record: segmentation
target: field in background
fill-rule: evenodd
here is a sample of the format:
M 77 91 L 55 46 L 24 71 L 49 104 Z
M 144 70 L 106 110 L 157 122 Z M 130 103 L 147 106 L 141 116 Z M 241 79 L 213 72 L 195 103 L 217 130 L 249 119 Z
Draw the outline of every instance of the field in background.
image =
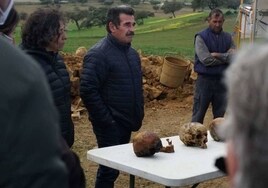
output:
M 150 55 L 150 54 L 157 55 L 163 55 L 167 53 L 175 53 L 180 54 L 189 58 L 193 58 L 194 52 L 193 40 L 195 33 L 206 27 L 207 23 L 204 21 L 206 16 L 208 15 L 208 9 L 204 12 L 192 12 L 192 9 L 188 8 L 184 8 L 176 12 L 176 18 L 170 18 L 171 14 L 163 14 L 161 10 L 155 11 L 155 17 L 144 19 L 144 24 L 136 26 L 135 36 L 132 43 L 134 48 L 141 51 L 143 54 Z M 73 23 L 69 21 L 68 25 L 67 40 L 63 51 L 68 52 L 74 52 L 78 47 L 83 46 L 89 48 L 106 35 L 105 27 L 95 27 L 78 31 Z M 226 20 L 223 28 L 227 31 L 232 32 L 236 21 L 236 15 L 226 16 Z M 25 12 L 30 13 L 41 5 L 15 5 L 16 9 L 20 12 Z M 135 6 L 135 10 L 146 10 L 154 12 L 151 5 L 146 3 Z M 73 10 L 74 6 L 79 6 L 81 9 L 81 4 L 69 4 L 67 5 L 61 5 L 60 10 L 63 11 Z M 16 33 L 16 39 L 17 43 L 20 43 L 20 29 L 18 26 Z M 99 3 L 95 2 L 91 2 L 90 5 L 98 7 Z M 84 10 L 89 7 L 87 6 L 83 5 Z M 47 7 L 43 5 L 42 7 Z
M 192 58 L 194 53 L 194 47 L 193 40 L 196 33 L 207 26 L 207 24 L 204 20 L 208 13 L 206 11 L 201 13 L 187 13 L 183 15 L 171 19 L 167 17 L 157 17 L 145 19 L 144 24 L 136 26 L 135 36 L 132 44 L 135 49 L 140 50 L 147 55 L 153 54 L 154 55 L 163 55 L 166 53 L 177 53 L 187 57 Z M 68 35 L 68 39 L 65 46 L 64 51 L 69 52 L 73 52 L 80 46 L 84 46 L 88 49 L 104 36 L 106 35 L 105 27 L 95 27 L 87 30 L 76 31 L 78 30 L 69 30 Z M 226 21 L 224 27 L 225 31 L 226 30 L 232 33 L 235 22 L 236 16 L 232 16 L 230 17 L 226 17 Z

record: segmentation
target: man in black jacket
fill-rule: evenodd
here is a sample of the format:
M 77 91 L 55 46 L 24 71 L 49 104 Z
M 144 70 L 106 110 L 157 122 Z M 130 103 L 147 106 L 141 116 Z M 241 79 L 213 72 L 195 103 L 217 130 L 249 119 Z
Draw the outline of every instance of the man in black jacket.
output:
M 81 97 L 88 111 L 90 120 L 93 126 L 93 130 L 95 134 L 99 148 L 104 147 L 128 143 L 130 139 L 132 131 L 136 131 L 140 129 L 144 115 L 144 106 L 142 84 L 142 76 L 140 60 L 138 53 L 131 47 L 131 42 L 134 35 L 135 20 L 134 17 L 134 10 L 130 7 L 122 5 L 108 10 L 106 26 L 107 36 L 100 41 L 88 51 L 84 59 L 84 63 L 81 78 L 81 84 L 80 91 Z M 95 185 L 96 188 L 110 188 L 114 187 L 114 182 L 119 175 L 119 171 L 100 165 L 97 175 L 97 179 Z

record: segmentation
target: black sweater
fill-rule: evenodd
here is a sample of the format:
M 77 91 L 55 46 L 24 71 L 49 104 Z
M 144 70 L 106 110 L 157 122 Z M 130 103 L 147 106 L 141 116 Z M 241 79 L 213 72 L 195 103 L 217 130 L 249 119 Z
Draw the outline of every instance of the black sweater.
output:
M 37 63 L 39 63 L 44 71 L 47 77 L 48 82 L 50 86 L 54 102 L 58 110 L 60 118 L 60 125 L 62 137 L 64 138 L 69 146 L 70 148 L 73 144 L 74 140 L 74 126 L 71 117 L 71 87 L 69 74 L 67 71 L 66 67 L 62 58 L 58 53 L 48 52 L 44 50 L 40 49 L 28 49 L 22 46 L 22 49 L 26 51 L 26 53 L 35 59 Z

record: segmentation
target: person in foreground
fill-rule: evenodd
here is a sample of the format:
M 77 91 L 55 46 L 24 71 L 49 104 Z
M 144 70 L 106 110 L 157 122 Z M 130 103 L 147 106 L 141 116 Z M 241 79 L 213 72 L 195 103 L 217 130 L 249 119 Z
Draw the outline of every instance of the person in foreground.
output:
M 136 131 L 140 129 L 144 115 L 144 105 L 142 85 L 142 76 L 140 59 L 138 54 L 131 46 L 131 42 L 134 35 L 135 20 L 134 17 L 134 10 L 130 7 L 123 5 L 108 9 L 106 27 L 108 35 L 100 41 L 89 50 L 85 57 L 81 77 L 80 94 L 84 104 L 88 111 L 90 120 L 92 124 L 99 148 L 121 144 L 129 143 L 132 131 Z M 110 188 L 114 187 L 114 182 L 119 175 L 119 171 L 100 165 L 97 174 L 95 188 Z
M 226 80 L 228 95 L 228 102 L 226 120 L 225 126 L 227 133 L 227 168 L 230 180 L 230 184 L 232 188 L 251 188 L 255 187 L 262 188 L 266 188 L 268 184 L 268 146 L 267 144 L 268 138 L 268 66 L 267 62 L 268 56 L 268 44 L 263 45 L 255 45 L 242 50 L 238 54 L 235 60 L 227 71 L 226 74 Z
M 62 49 L 67 38 L 65 31 L 65 24 L 63 16 L 59 11 L 51 9 L 39 9 L 30 15 L 22 29 L 22 41 L 21 48 L 28 54 L 35 59 L 38 64 L 42 67 L 47 77 L 47 79 L 51 89 L 54 101 L 60 116 L 60 122 L 61 132 L 62 136 L 70 147 L 73 145 L 74 139 L 74 125 L 71 116 L 71 87 L 69 74 L 64 63 L 62 58 L 58 52 Z
M 33 188 L 49 187 L 51 188 L 68 187 L 67 170 L 61 158 L 60 134 L 58 123 L 58 115 L 53 103 L 51 94 L 44 74 L 40 67 L 30 58 L 0 35 L 0 56 L 1 60 L 0 65 L 0 123 L 1 127 L 0 136 L 0 188 L 10 187 Z M 0 0 L 0 25 L 4 25 L 9 12 L 13 4 L 13 0 Z
M 235 46 L 232 39 L 231 35 L 228 33 L 223 31 L 224 15 L 220 9 L 213 9 L 209 14 L 207 19 L 208 23 L 208 27 L 195 35 L 195 55 L 194 70 L 198 75 L 195 86 L 194 100 L 193 107 L 192 122 L 196 122 L 203 123 L 204 118 L 207 110 L 210 104 L 212 105 L 213 119 L 220 117 L 224 117 L 225 112 L 226 108 L 226 90 L 222 80 L 225 70 L 229 65 L 235 50 Z

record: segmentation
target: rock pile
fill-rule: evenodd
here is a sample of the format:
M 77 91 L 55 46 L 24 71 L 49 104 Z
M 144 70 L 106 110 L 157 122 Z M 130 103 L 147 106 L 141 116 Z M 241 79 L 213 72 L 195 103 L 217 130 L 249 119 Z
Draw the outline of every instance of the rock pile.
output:
M 148 56 L 140 55 L 143 75 L 143 79 L 144 97 L 146 103 L 153 101 L 163 100 L 164 99 L 175 99 L 179 97 L 184 91 L 184 86 L 188 85 L 192 85 L 193 81 L 196 79 L 196 75 L 192 70 L 192 63 L 190 68 L 186 74 L 185 79 L 183 85 L 177 88 L 170 88 L 163 85 L 159 82 L 162 69 L 163 62 L 164 60 L 162 56 L 158 56 L 150 55 Z M 62 55 L 66 64 L 68 72 L 69 72 L 72 86 L 71 91 L 73 102 L 73 112 L 78 113 L 78 117 L 80 111 L 85 110 L 81 106 L 81 100 L 79 96 L 79 84 L 84 54 L 85 56 L 84 50 L 82 54 L 80 50 L 76 50 L 80 52 L 75 54 L 67 53 L 62 53 Z M 185 91 L 188 93 L 186 95 L 192 94 L 192 90 L 190 91 Z M 79 49 L 85 49 L 80 47 Z

